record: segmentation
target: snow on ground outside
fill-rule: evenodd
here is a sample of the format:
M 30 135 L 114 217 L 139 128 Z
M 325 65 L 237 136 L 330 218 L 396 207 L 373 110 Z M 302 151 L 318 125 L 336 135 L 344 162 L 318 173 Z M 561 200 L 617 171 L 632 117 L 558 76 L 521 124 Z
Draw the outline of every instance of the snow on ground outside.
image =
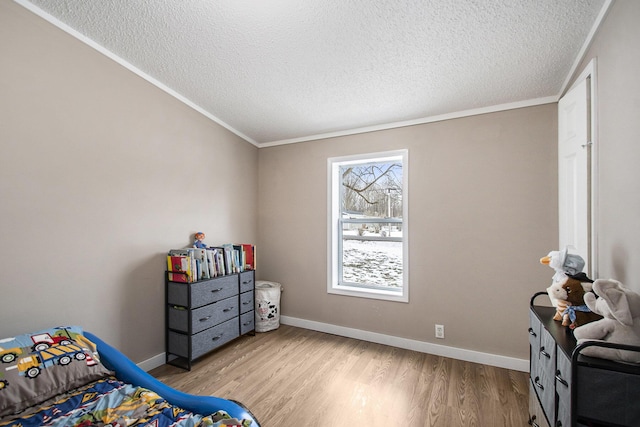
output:
M 403 278 L 402 263 L 402 242 L 343 240 L 343 278 L 345 282 L 365 283 L 377 285 L 401 287 Z M 378 267 L 383 265 L 383 269 Z

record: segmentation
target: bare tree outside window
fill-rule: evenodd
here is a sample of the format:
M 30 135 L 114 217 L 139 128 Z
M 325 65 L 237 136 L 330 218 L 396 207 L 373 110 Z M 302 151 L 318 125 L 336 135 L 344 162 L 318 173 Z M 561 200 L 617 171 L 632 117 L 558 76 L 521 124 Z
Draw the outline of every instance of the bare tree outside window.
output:
M 327 159 L 328 183 L 328 270 L 327 293 L 402 302 L 409 302 L 408 257 L 408 218 L 407 214 L 408 190 L 408 149 L 352 155 Z
M 362 286 L 393 288 L 402 287 L 403 281 L 402 220 L 402 164 L 394 162 L 365 162 L 358 164 L 340 166 L 341 186 L 341 243 L 342 267 L 341 282 L 345 284 L 355 284 Z

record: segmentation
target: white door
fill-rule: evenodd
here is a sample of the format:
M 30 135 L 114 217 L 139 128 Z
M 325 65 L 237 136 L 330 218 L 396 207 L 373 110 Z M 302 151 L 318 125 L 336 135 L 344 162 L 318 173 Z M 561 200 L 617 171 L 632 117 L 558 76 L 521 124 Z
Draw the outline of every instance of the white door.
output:
M 559 250 L 568 247 L 570 253 L 578 254 L 584 259 L 586 264 L 584 270 L 587 274 L 591 274 L 590 265 L 591 252 L 590 247 L 591 242 L 590 235 L 591 230 L 590 185 L 590 112 L 589 107 L 590 79 L 586 78 L 579 82 L 559 101 L 558 113 L 559 199 Z

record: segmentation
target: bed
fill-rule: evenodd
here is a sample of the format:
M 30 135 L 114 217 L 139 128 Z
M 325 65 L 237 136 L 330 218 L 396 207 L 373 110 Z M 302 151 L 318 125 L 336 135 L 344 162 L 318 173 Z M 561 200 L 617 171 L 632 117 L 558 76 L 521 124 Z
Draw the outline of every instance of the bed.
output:
M 140 426 L 159 427 L 215 427 L 226 426 L 261 427 L 254 416 L 241 403 L 217 397 L 189 395 L 167 386 L 144 371 L 120 352 L 93 334 L 76 325 L 49 329 L 0 340 L 0 426 L 17 427 L 47 426 L 62 427 Z

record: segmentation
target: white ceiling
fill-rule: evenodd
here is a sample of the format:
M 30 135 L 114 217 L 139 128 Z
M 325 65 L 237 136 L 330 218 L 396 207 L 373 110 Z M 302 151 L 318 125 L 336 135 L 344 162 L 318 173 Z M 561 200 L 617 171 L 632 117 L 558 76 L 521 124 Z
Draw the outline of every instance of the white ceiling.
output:
M 258 147 L 425 122 L 464 115 L 557 101 L 610 4 L 608 0 L 184 0 L 14 0 L 121 63 Z

